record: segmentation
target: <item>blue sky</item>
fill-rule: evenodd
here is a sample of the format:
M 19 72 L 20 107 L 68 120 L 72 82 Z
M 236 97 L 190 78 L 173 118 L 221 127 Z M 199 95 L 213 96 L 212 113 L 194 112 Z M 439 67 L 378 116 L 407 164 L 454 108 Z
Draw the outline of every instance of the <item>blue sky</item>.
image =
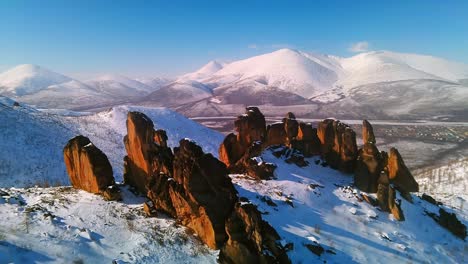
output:
M 430 0 L 410 1 L 249 1 L 112 1 L 87 0 L 73 1 L 37 1 L 3 0 L 0 4 L 0 70 L 24 63 L 38 64 L 60 72 L 79 77 L 84 77 L 106 72 L 126 74 L 132 76 L 171 76 L 194 70 L 213 59 L 224 60 L 234 60 L 272 51 L 284 47 L 342 56 L 349 56 L 358 50 L 387 50 L 427 54 L 468 63 L 468 1 L 434 1 Z

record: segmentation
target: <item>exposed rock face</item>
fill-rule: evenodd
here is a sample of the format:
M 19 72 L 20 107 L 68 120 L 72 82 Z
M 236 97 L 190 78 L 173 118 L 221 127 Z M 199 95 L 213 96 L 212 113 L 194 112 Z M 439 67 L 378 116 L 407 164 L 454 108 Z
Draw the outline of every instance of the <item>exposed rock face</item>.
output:
M 390 180 L 394 184 L 403 190 L 409 192 L 417 192 L 419 189 L 418 183 L 417 183 L 409 170 L 404 163 L 402 158 L 397 149 L 391 147 L 388 159 L 387 168 Z
M 358 152 L 356 141 L 356 134 L 349 126 L 337 120 L 330 119 L 326 119 L 318 124 L 317 135 L 321 143 L 321 154 L 332 168 L 339 169 L 345 172 L 353 172 Z
M 226 244 L 221 250 L 219 259 L 221 263 L 290 263 L 285 250 L 278 242 L 280 238 L 276 231 L 267 223 L 263 221 L 259 212 L 253 204 L 244 204 L 244 206 L 237 202 L 231 216 L 226 223 L 226 232 L 229 238 Z
M 370 123 L 366 120 L 363 120 L 362 131 L 363 143 L 365 144 L 367 143 L 376 144 L 376 140 L 374 135 L 373 128 Z
M 284 128 L 286 135 L 287 140 L 286 144 L 287 146 L 291 146 L 291 142 L 297 138 L 299 128 L 299 124 L 294 114 L 290 112 L 289 111 L 284 119 L 283 117 Z
M 380 153 L 375 145 L 367 142 L 359 152 L 359 155 L 356 164 L 354 183 L 360 190 L 373 193 L 377 192 L 378 182 L 379 177 L 381 172 L 383 168 L 383 161 Z
M 115 183 L 114 180 L 112 168 L 106 155 L 94 145 L 91 142 L 88 138 L 80 135 L 70 140 L 64 148 L 63 150 L 65 163 L 70 180 L 74 188 L 82 189 L 92 193 L 103 193 L 107 188 Z
M 263 161 L 261 154 L 263 150 L 261 142 L 257 142 L 252 144 L 247 150 L 244 154 L 231 169 L 231 173 L 244 173 L 254 178 L 259 179 L 265 179 L 265 180 L 273 178 L 274 174 L 274 170 L 276 169 L 276 165 L 269 163 Z
M 379 174 L 383 171 L 388 175 L 389 181 L 391 183 L 398 189 L 407 200 L 411 201 L 411 197 L 408 193 L 418 191 L 418 185 L 411 173 L 404 163 L 402 158 L 397 149 L 393 148 L 390 149 L 390 155 L 383 151 L 380 153 L 375 145 L 375 139 L 372 127 L 368 121 L 364 119 L 363 124 L 363 138 L 364 144 L 363 148 L 359 150 L 359 156 L 356 164 L 355 177 L 355 185 L 363 191 L 370 192 L 376 192 L 378 188 L 378 184 L 376 180 Z
M 134 187 L 141 193 L 146 193 L 147 189 L 146 186 L 152 174 L 162 174 L 171 175 L 172 171 L 172 163 L 173 157 L 171 149 L 167 147 L 167 136 L 165 130 L 154 130 L 154 124 L 147 116 L 139 112 L 129 112 L 127 116 L 127 134 L 124 138 L 125 147 L 127 151 L 127 155 L 124 159 L 124 182 Z
M 317 129 L 312 127 L 313 126 L 309 123 L 305 123 L 301 122 L 299 125 L 298 133 L 297 138 L 297 142 L 300 143 L 292 146 L 298 149 L 307 157 L 320 154 L 320 141 L 317 135 Z
M 287 141 L 287 135 L 286 131 L 284 127 L 284 123 L 276 123 L 269 125 L 267 128 L 267 141 L 266 145 L 270 146 L 273 145 L 286 145 Z
M 440 208 L 439 211 L 439 217 L 438 221 L 440 225 L 446 228 L 456 236 L 464 240 L 466 238 L 467 234 L 467 228 L 461 221 L 457 219 L 456 215 L 454 213 L 450 213 L 446 211 L 442 208 Z
M 388 206 L 390 211 L 396 220 L 400 221 L 404 221 L 405 219 L 403 212 L 401 208 L 401 200 L 397 200 L 396 197 L 396 193 L 395 189 L 391 186 L 390 186 L 388 194 Z
M 205 154 L 199 146 L 192 142 L 187 140 L 180 140 L 180 147 L 175 149 L 174 168 L 174 179 L 178 186 L 184 188 L 177 191 L 171 189 L 171 197 L 178 216 L 188 217 L 188 219 L 182 219 L 182 222 L 196 231 L 202 239 L 210 246 L 217 249 L 226 239 L 224 228 L 224 221 L 231 212 L 237 197 L 235 190 L 228 175 L 225 165 L 210 154 Z M 192 205 L 186 208 L 185 203 Z
M 146 193 L 146 185 L 150 175 L 152 174 L 152 153 L 154 142 L 154 126 L 152 121 L 145 115 L 139 112 L 128 112 L 126 124 L 127 126 L 127 134 L 124 138 L 124 142 L 127 154 L 124 161 L 125 165 L 124 182 L 134 187 L 142 193 Z
M 242 149 L 247 149 L 250 145 L 256 141 L 260 141 L 263 142 L 265 137 L 266 131 L 266 122 L 264 116 L 257 107 L 246 107 L 246 114 L 239 116 L 235 122 L 235 126 L 237 133 L 237 140 Z
M 228 168 L 232 167 L 243 155 L 241 148 L 237 141 L 237 136 L 233 133 L 231 133 L 226 136 L 219 149 L 219 156 L 221 161 L 225 163 Z

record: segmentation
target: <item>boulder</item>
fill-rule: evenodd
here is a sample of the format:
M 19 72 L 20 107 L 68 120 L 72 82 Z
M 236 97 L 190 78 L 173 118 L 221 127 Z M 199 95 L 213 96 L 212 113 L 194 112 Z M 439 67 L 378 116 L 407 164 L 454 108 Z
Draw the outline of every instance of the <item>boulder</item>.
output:
M 438 223 L 442 226 L 449 230 L 451 233 L 460 238 L 464 240 L 466 238 L 467 234 L 467 227 L 456 217 L 455 213 L 450 213 L 445 210 L 442 208 L 439 209 L 439 214 Z
M 105 191 L 108 186 L 114 185 L 115 181 L 114 180 L 112 168 L 106 155 L 98 148 L 86 137 L 80 135 L 71 139 L 64 148 L 63 152 L 67 171 L 72 185 L 75 188 L 81 189 L 93 193 L 101 193 Z
M 376 140 L 374 135 L 373 128 L 370 123 L 366 120 L 363 120 L 362 131 L 363 144 L 369 143 L 374 144 L 376 144 Z
M 405 164 L 402 158 L 397 149 L 391 147 L 386 167 L 388 172 L 389 178 L 391 182 L 403 190 L 407 192 L 418 192 L 419 188 L 418 184 Z
M 267 222 L 263 221 L 260 213 L 255 206 L 249 203 L 246 204 L 236 203 L 234 210 L 229 218 L 226 222 L 226 232 L 228 235 L 228 240 L 225 245 L 221 248 L 219 259 L 220 263 L 291 263 L 284 248 L 280 244 L 280 238 L 277 233 Z

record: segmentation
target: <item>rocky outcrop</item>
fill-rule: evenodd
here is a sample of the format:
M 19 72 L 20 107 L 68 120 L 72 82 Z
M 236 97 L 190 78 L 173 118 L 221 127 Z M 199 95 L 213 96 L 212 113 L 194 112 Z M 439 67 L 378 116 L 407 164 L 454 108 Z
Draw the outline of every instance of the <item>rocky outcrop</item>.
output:
M 234 133 L 229 133 L 225 138 L 220 146 L 219 151 L 219 156 L 221 161 L 229 168 L 235 165 L 238 160 L 242 157 L 244 153 L 241 151 L 246 151 L 238 144 L 237 137 Z
M 453 234 L 463 240 L 465 240 L 465 239 L 467 235 L 467 228 L 457 217 L 455 213 L 451 213 L 442 208 L 439 208 L 439 215 L 436 214 L 431 212 L 425 211 L 426 214 L 432 218 L 440 225 L 445 228 Z
M 362 131 L 362 136 L 364 145 L 365 144 L 367 143 L 376 144 L 376 140 L 374 135 L 373 128 L 370 123 L 366 120 L 363 120 Z
M 373 193 L 377 192 L 378 180 L 382 171 L 384 167 L 383 163 L 383 159 L 380 153 L 375 145 L 370 143 L 366 143 L 359 151 L 358 159 L 357 159 L 354 179 L 354 183 L 356 187 L 363 191 Z
M 378 184 L 377 180 L 382 173 L 385 173 L 388 177 L 390 183 L 395 185 L 395 186 L 408 200 L 412 200 L 408 192 L 417 192 L 419 188 L 417 183 L 409 170 L 404 163 L 402 158 L 397 149 L 391 147 L 389 155 L 385 151 L 380 152 L 375 145 L 375 139 L 372 126 L 367 120 L 363 120 L 363 138 L 364 146 L 359 150 L 359 154 L 357 159 L 354 180 L 354 185 L 361 190 L 367 192 L 377 192 L 378 188 Z
M 228 241 L 221 249 L 219 259 L 221 263 L 291 263 L 284 248 L 279 243 L 280 238 L 276 231 L 266 222 L 262 220 L 261 214 L 253 204 L 246 204 L 236 203 L 235 207 L 230 217 L 226 223 L 226 232 L 228 235 Z
M 114 185 L 115 181 L 114 180 L 112 168 L 106 155 L 99 149 L 86 137 L 80 135 L 71 139 L 64 148 L 63 153 L 68 175 L 69 175 L 70 181 L 73 187 L 93 193 L 104 193 L 108 187 Z
M 253 143 L 257 141 L 263 142 L 265 137 L 266 131 L 266 123 L 264 115 L 260 111 L 257 107 L 247 107 L 244 115 L 239 116 L 235 122 L 235 126 L 237 134 L 237 141 L 243 153 Z
M 286 117 L 282 120 L 284 124 L 284 129 L 286 133 L 286 137 L 287 141 L 286 142 L 286 146 L 291 146 L 291 142 L 292 142 L 297 139 L 296 138 L 298 134 L 299 127 L 299 123 L 296 119 L 295 115 L 291 112 L 286 113 Z
M 125 147 L 128 155 L 124 158 L 124 182 L 134 187 L 141 193 L 146 193 L 146 187 L 151 175 L 160 173 L 168 175 L 172 174 L 172 163 L 173 157 L 171 149 L 167 147 L 167 136 L 165 130 L 155 130 L 153 122 L 145 114 L 138 112 L 129 112 L 127 116 L 127 134 L 124 138 Z
M 224 228 L 224 223 L 232 210 L 237 199 L 237 195 L 229 177 L 225 165 L 210 154 L 205 154 L 200 147 L 191 141 L 185 139 L 180 141 L 180 146 L 174 150 L 174 168 L 173 177 L 175 184 L 170 190 L 170 197 L 178 219 L 185 225 L 193 229 L 206 244 L 212 248 L 218 248 L 227 240 Z
M 127 116 L 126 127 L 127 125 L 127 134 L 124 138 L 124 142 L 127 154 L 124 160 L 124 182 L 136 188 L 140 193 L 145 193 L 148 179 L 152 172 L 152 153 L 154 142 L 154 126 L 152 121 L 145 115 L 139 112 L 129 112 Z
M 276 123 L 274 123 L 270 125 L 268 125 L 267 130 L 267 136 L 266 145 L 270 146 L 275 145 L 286 145 L 287 143 L 287 135 L 286 131 L 284 127 L 284 123 L 280 122 Z
M 329 119 L 325 119 L 318 124 L 317 135 L 321 144 L 321 154 L 326 161 L 332 168 L 341 170 L 349 173 L 354 171 L 355 161 L 358 155 L 358 152 L 355 132 L 347 125 L 337 120 Z
M 312 127 L 311 123 L 306 123 L 300 122 L 299 126 L 296 144 L 291 145 L 295 148 L 299 150 L 307 157 L 320 154 L 320 141 L 317 135 L 317 129 Z
M 152 121 L 141 113 L 129 113 L 127 123 L 128 135 L 125 140 L 128 156 L 124 159 L 127 163 L 125 175 L 126 182 L 143 189 L 150 201 L 144 205 L 145 213 L 149 216 L 156 216 L 156 210 L 161 211 L 175 218 L 182 224 L 193 230 L 203 242 L 213 249 L 221 249 L 225 257 L 223 261 L 227 263 L 243 263 L 241 258 L 233 256 L 228 252 L 244 252 L 249 259 L 268 260 L 268 262 L 287 263 L 288 259 L 286 254 L 281 254 L 282 247 L 278 243 L 279 237 L 271 226 L 262 220 L 260 212 L 254 207 L 247 209 L 234 206 L 239 201 L 236 190 L 229 177 L 226 165 L 211 155 L 204 153 L 200 146 L 187 139 L 181 139 L 179 147 L 174 148 L 174 154 L 167 146 L 167 136 L 164 130 L 154 130 Z M 257 139 L 263 139 L 262 133 L 256 122 L 260 119 L 257 110 L 248 108 L 249 114 L 238 124 L 241 137 L 231 134 L 220 148 L 221 156 L 233 166 L 244 163 L 253 162 L 258 168 L 266 164 L 249 158 L 261 152 L 261 145 Z M 251 144 L 240 157 L 233 155 L 233 150 L 238 151 L 239 142 Z M 256 168 L 251 163 L 248 168 Z M 252 135 L 246 133 L 252 129 Z M 242 240 L 236 239 L 238 235 Z M 143 132 L 138 131 L 139 127 Z
M 405 164 L 402 158 L 397 149 L 391 148 L 388 158 L 387 167 L 388 174 L 391 182 L 403 190 L 409 192 L 418 192 L 419 188 L 418 184 Z

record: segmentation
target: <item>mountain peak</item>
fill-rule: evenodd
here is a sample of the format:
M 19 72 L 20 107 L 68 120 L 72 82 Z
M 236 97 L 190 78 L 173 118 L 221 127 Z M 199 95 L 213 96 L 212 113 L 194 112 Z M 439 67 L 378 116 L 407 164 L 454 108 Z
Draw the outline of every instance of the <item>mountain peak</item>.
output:
M 3 87 L 0 92 L 10 94 L 16 96 L 20 96 L 36 92 L 45 88 L 51 85 L 67 82 L 72 80 L 71 78 L 52 71 L 40 66 L 32 64 L 23 64 L 15 67 L 0 74 L 0 87 Z

